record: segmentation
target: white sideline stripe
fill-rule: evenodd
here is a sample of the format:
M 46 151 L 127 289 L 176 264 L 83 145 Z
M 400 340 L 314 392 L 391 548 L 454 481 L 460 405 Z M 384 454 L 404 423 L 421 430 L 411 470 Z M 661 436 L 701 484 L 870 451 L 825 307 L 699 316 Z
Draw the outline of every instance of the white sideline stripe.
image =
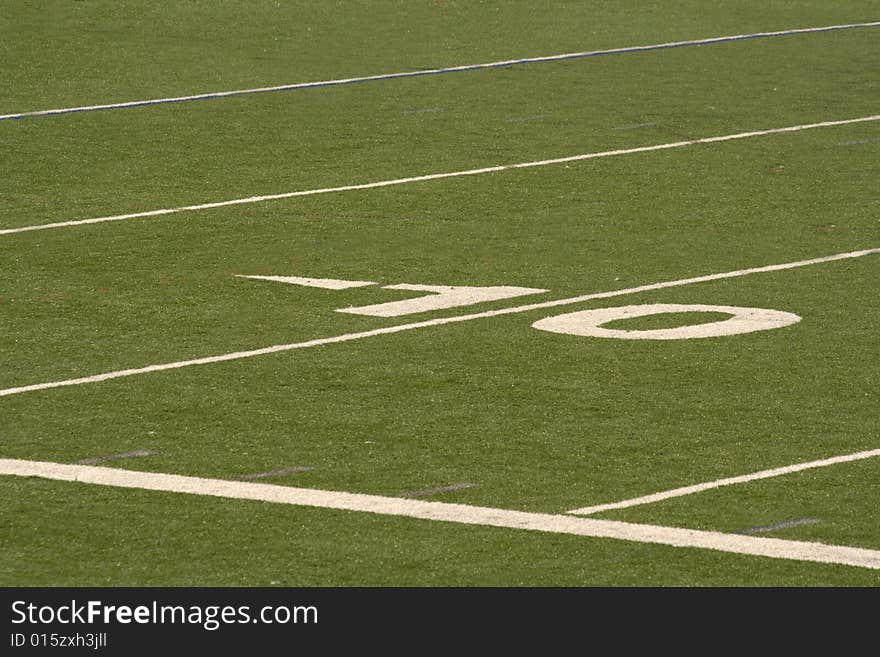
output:
M 470 314 L 433 319 L 301 342 L 271 346 L 252 350 L 235 352 L 219 355 L 116 371 L 85 377 L 28 385 L 0 390 L 0 397 L 51 388 L 95 383 L 112 379 L 186 367 L 234 360 L 329 344 L 351 341 L 374 336 L 390 334 L 426 327 L 436 326 L 566 305 L 597 299 L 601 299 L 698 283 L 737 277 L 758 273 L 772 272 L 880 253 L 880 248 L 868 249 L 799 261 L 739 270 L 598 293 Z
M 648 51 L 737 41 L 751 39 L 874 27 L 880 26 L 880 21 L 802 28 L 724 36 L 646 45 L 559 54 L 439 68 L 338 79 L 196 94 L 192 95 L 93 105 L 24 112 L 0 115 L 0 121 L 4 120 L 92 111 L 128 108 L 180 102 L 213 99 L 233 96 L 311 88 L 335 86 L 356 83 L 471 71 L 527 64 L 559 61 L 605 55 L 638 53 Z
M 746 555 L 845 565 L 880 570 L 880 551 L 868 549 L 761 537 L 575 517 L 567 514 L 546 514 L 430 501 L 255 483 L 126 470 L 113 468 L 0 458 L 0 474 L 128 488 L 179 493 L 378 514 L 427 520 L 614 539 L 679 547 L 699 548 Z
M 678 148 L 701 144 L 707 144 L 828 127 L 880 120 L 880 114 L 856 118 L 828 121 L 747 132 L 646 146 L 589 153 L 543 160 L 402 178 L 367 183 L 256 196 L 229 200 L 132 213 L 5 229 L 0 230 L 0 236 L 24 232 L 109 222 L 172 214 L 299 197 L 376 188 L 457 177 L 478 175 L 516 169 L 536 167 L 600 158 Z
M 567 512 L 571 514 L 580 515 L 589 515 L 600 512 L 630 507 L 657 502 L 676 497 L 684 496 L 708 490 L 731 485 L 780 476 L 809 469 L 822 467 L 880 456 L 880 449 L 874 449 L 820 460 L 765 470 L 757 472 L 679 488 L 618 502 L 579 508 Z

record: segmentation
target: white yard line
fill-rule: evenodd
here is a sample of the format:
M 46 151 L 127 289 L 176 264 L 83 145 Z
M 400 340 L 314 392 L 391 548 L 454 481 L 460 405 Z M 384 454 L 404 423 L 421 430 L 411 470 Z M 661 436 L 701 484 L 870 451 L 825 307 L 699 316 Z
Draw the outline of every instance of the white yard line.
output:
M 698 548 L 745 555 L 843 565 L 880 570 L 880 551 L 869 549 L 668 527 L 575 517 L 567 514 L 547 514 L 419 500 L 265 484 L 126 470 L 113 468 L 0 458 L 0 475 L 33 477 L 123 488 L 170 492 L 369 513 L 426 520 L 574 535 L 689 548 Z
M 579 508 L 567 512 L 576 515 L 589 515 L 605 511 L 632 507 L 652 503 L 705 491 L 726 486 L 785 475 L 810 469 L 818 468 L 880 456 L 880 449 L 875 449 L 824 459 L 765 470 L 749 474 L 683 487 L 617 502 Z
M 24 112 L 0 115 L 0 120 L 16 119 L 104 110 L 122 109 L 164 104 L 204 100 L 253 94 L 333 86 L 481 70 L 528 64 L 542 63 L 608 55 L 617 55 L 756 39 L 864 28 L 880 27 L 880 22 L 858 23 L 791 29 L 696 39 L 647 45 L 522 58 L 484 63 L 338 79 L 215 92 L 105 104 L 101 104 Z
M 707 282 L 755 274 L 779 271 L 841 260 L 861 257 L 880 253 L 880 247 L 863 250 L 780 264 L 757 267 L 651 284 L 606 292 L 595 293 L 519 306 L 450 317 L 445 317 L 347 334 L 218 355 L 115 371 L 90 376 L 21 386 L 0 390 L 0 397 L 60 387 L 96 383 L 113 379 L 193 366 L 229 361 L 324 345 L 351 341 L 376 336 L 423 328 L 573 304 L 596 299 L 601 299 L 698 283 Z
M 0 230 L 0 236 L 33 231 L 61 228 L 175 214 L 299 197 L 369 189 L 466 176 L 471 176 L 524 168 L 538 167 L 601 158 L 679 148 L 702 144 L 708 144 L 822 128 L 847 125 L 880 120 L 880 114 L 862 117 L 805 124 L 653 145 L 588 153 L 542 160 L 393 179 L 366 183 L 255 196 L 236 199 L 92 218 L 10 228 Z

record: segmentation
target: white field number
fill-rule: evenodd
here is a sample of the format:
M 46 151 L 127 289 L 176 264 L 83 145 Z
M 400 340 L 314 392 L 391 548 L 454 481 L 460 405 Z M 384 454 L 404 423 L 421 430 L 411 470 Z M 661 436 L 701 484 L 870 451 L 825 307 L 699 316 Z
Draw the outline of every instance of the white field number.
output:
M 800 317 L 792 313 L 769 309 L 697 304 L 642 304 L 580 311 L 553 316 L 534 322 L 531 326 L 542 331 L 579 336 L 626 339 L 675 340 L 727 336 L 784 327 L 800 321 Z M 340 308 L 337 312 L 380 317 L 397 317 L 547 292 L 543 289 L 505 286 L 486 287 L 397 284 L 384 286 L 388 290 L 428 292 L 425 296 L 364 306 Z M 661 314 L 708 312 L 728 314 L 728 319 L 664 329 L 641 330 L 609 329 L 602 326 L 610 322 Z M 280 276 L 237 275 L 240 277 L 335 290 L 375 285 L 373 281 L 358 281 Z
M 536 321 L 531 326 L 542 331 L 580 336 L 624 339 L 673 340 L 727 336 L 784 327 L 798 322 L 801 318 L 795 314 L 776 310 L 728 306 L 688 304 L 642 304 L 580 311 L 558 315 Z M 603 325 L 611 322 L 661 314 L 707 312 L 729 314 L 729 318 L 718 321 L 664 329 L 632 330 L 603 328 Z

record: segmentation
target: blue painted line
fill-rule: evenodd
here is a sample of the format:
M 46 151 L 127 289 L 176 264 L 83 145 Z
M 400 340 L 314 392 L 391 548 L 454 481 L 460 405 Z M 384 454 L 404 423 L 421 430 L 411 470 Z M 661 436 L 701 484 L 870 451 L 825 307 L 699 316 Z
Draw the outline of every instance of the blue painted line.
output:
M 194 95 L 97 105 L 34 111 L 0 115 L 0 121 L 30 117 L 49 116 L 102 110 L 135 108 L 156 105 L 195 101 L 264 93 L 328 87 L 360 83 L 381 81 L 511 67 L 528 64 L 555 62 L 573 60 L 599 56 L 629 54 L 749 40 L 854 29 L 880 27 L 880 21 L 794 29 L 771 32 L 763 32 L 648 45 L 571 53 L 459 66 L 375 75 L 352 78 L 299 83 L 268 87 L 206 93 Z

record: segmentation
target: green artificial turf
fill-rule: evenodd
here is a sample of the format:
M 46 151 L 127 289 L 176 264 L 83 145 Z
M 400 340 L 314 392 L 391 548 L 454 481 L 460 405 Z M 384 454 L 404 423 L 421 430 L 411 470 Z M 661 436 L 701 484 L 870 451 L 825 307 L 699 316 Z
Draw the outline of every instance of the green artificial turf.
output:
M 0 457 L 69 463 L 141 450 L 156 452 L 101 465 L 233 480 L 289 467 L 303 470 L 261 482 L 389 496 L 464 483 L 473 485 L 426 496 L 437 501 L 552 513 L 880 447 L 877 254 L 858 258 L 650 290 L 104 381 L 0 395 Z M 729 141 L 97 223 L 0 234 L 0 391 L 482 312 L 880 247 L 877 192 L 878 122 L 869 121 Z M 871 116 L 877 112 L 876 27 L 209 100 L 0 121 L 0 231 L 272 194 L 337 187 Z M 0 476 L 0 585 L 223 586 L 449 586 L 874 586 L 878 571 L 625 542 Z M 873 20 L 870 3 L 732 3 L 706 11 L 702 3 L 551 3 L 546 12 L 527 2 L 117 3 L 84 2 L 16 3 L 0 20 L 16 27 L 14 39 L 1 39 L 0 114 L 163 97 L 735 34 Z M 879 550 L 877 457 L 603 513 L 600 518 L 800 540 Z M 564 312 L 637 304 L 700 304 L 776 309 L 802 317 L 786 328 L 715 338 L 665 341 L 597 339 L 537 331 L 532 323 Z M 438 312 L 382 319 L 333 311 L 423 295 L 382 286 L 400 284 L 532 287 L 548 292 Z M 683 312 L 608 323 L 609 329 L 648 330 L 725 319 L 724 314 Z M 376 282 L 371 286 L 332 291 L 247 278 L 241 275 L 314 277 Z

